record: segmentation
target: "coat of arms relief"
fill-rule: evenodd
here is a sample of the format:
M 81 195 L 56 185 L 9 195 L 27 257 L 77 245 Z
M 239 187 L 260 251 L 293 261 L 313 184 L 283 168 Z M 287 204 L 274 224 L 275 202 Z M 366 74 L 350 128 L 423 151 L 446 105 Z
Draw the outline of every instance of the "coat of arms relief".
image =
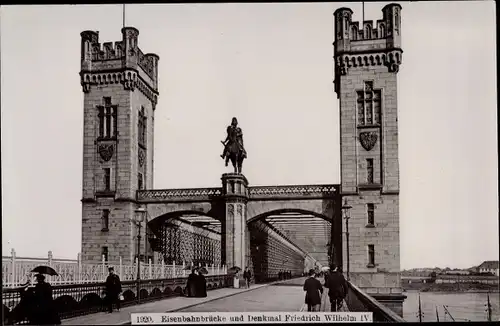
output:
M 362 146 L 365 150 L 369 151 L 373 149 L 378 139 L 378 134 L 375 132 L 361 132 L 359 136 L 360 142 Z

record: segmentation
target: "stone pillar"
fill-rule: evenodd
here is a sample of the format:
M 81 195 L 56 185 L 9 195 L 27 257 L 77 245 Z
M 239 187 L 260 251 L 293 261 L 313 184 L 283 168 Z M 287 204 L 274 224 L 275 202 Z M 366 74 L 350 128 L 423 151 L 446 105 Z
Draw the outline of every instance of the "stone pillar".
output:
M 225 238 L 225 245 L 222 249 L 225 253 L 225 262 L 228 268 L 235 266 L 245 269 L 247 262 L 247 242 L 248 232 L 246 220 L 246 215 L 248 195 L 248 182 L 244 175 L 235 173 L 222 174 L 222 186 L 225 205 L 225 219 L 223 229 L 223 235 Z

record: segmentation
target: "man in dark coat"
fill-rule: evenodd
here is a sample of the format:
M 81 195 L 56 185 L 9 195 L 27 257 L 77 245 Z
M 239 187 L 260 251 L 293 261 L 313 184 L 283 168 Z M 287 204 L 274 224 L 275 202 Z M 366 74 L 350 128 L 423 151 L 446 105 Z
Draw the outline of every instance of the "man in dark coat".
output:
M 325 285 L 329 290 L 328 294 L 330 299 L 331 309 L 332 312 L 338 311 L 341 306 L 343 301 L 347 294 L 347 283 L 343 275 L 337 270 L 335 265 L 330 266 L 330 271 L 328 277 L 325 277 L 326 284 Z
M 106 296 L 105 299 L 107 302 L 108 308 L 108 312 L 112 314 L 113 308 L 113 304 L 116 303 L 117 309 L 119 312 L 120 308 L 120 303 L 119 296 L 122 291 L 121 282 L 119 276 L 114 273 L 114 268 L 110 266 L 109 270 L 109 274 L 106 280 L 105 285 Z
M 199 269 L 195 279 L 196 289 L 196 297 L 207 297 L 207 288 L 206 279 L 203 274 Z
M 188 277 L 186 288 L 187 296 L 190 297 L 196 297 L 197 295 L 197 269 L 195 268 L 193 268 L 191 273 Z
M 315 272 L 312 268 L 309 272 L 309 276 L 306 280 L 304 284 L 303 290 L 306 291 L 305 302 L 308 307 L 308 311 L 319 311 L 321 303 L 321 299 L 323 291 L 323 288 L 320 281 L 315 278 Z
M 245 281 L 246 287 L 248 288 L 250 287 L 251 277 L 251 273 L 249 267 L 246 267 L 244 273 L 243 272 L 243 277 Z
M 54 304 L 53 298 L 52 289 L 51 285 L 47 282 L 45 282 L 45 276 L 41 274 L 36 274 L 37 283 L 34 288 L 34 295 L 33 300 L 34 306 L 31 323 L 37 325 L 60 325 L 61 321 Z

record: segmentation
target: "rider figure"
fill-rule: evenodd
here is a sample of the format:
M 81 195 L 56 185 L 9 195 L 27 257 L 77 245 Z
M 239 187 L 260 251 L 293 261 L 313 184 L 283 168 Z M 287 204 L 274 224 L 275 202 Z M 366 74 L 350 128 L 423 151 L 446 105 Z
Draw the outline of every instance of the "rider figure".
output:
M 237 127 L 238 123 L 237 119 L 234 116 L 232 119 L 231 125 L 227 127 L 227 137 L 222 143 L 224 146 L 224 150 L 220 158 L 226 159 L 225 165 L 227 166 L 229 161 L 229 157 L 230 145 L 234 144 L 236 143 L 243 154 L 243 158 L 247 158 L 247 155 L 243 145 L 243 136 L 241 128 Z

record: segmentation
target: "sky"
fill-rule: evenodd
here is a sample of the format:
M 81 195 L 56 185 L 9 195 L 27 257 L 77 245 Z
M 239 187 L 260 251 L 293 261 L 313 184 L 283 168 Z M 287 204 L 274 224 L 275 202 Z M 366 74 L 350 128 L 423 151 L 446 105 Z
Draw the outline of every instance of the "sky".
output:
M 354 11 L 353 20 L 361 20 L 361 3 L 322 3 L 126 5 L 126 25 L 139 28 L 139 45 L 143 52 L 159 54 L 159 101 L 155 114 L 155 145 L 154 188 L 218 187 L 222 173 L 229 172 L 220 157 L 226 127 L 235 115 L 244 133 L 248 158 L 244 164 L 244 172 L 251 185 L 340 183 L 339 104 L 333 89 L 333 12 L 340 7 L 349 7 Z M 401 2 L 403 61 L 398 74 L 401 268 L 428 267 L 470 267 L 499 257 L 498 171 L 497 166 L 496 39 L 495 3 L 491 1 L 455 2 Z M 50 249 L 57 258 L 76 259 L 81 246 L 82 153 L 83 139 L 83 95 L 80 83 L 80 31 L 99 30 L 100 42 L 121 41 L 122 5 L 61 6 L 2 6 L 0 10 L 1 44 L 2 254 L 7 256 L 14 247 L 18 256 L 45 257 Z M 383 3 L 365 3 L 365 19 L 381 19 Z

